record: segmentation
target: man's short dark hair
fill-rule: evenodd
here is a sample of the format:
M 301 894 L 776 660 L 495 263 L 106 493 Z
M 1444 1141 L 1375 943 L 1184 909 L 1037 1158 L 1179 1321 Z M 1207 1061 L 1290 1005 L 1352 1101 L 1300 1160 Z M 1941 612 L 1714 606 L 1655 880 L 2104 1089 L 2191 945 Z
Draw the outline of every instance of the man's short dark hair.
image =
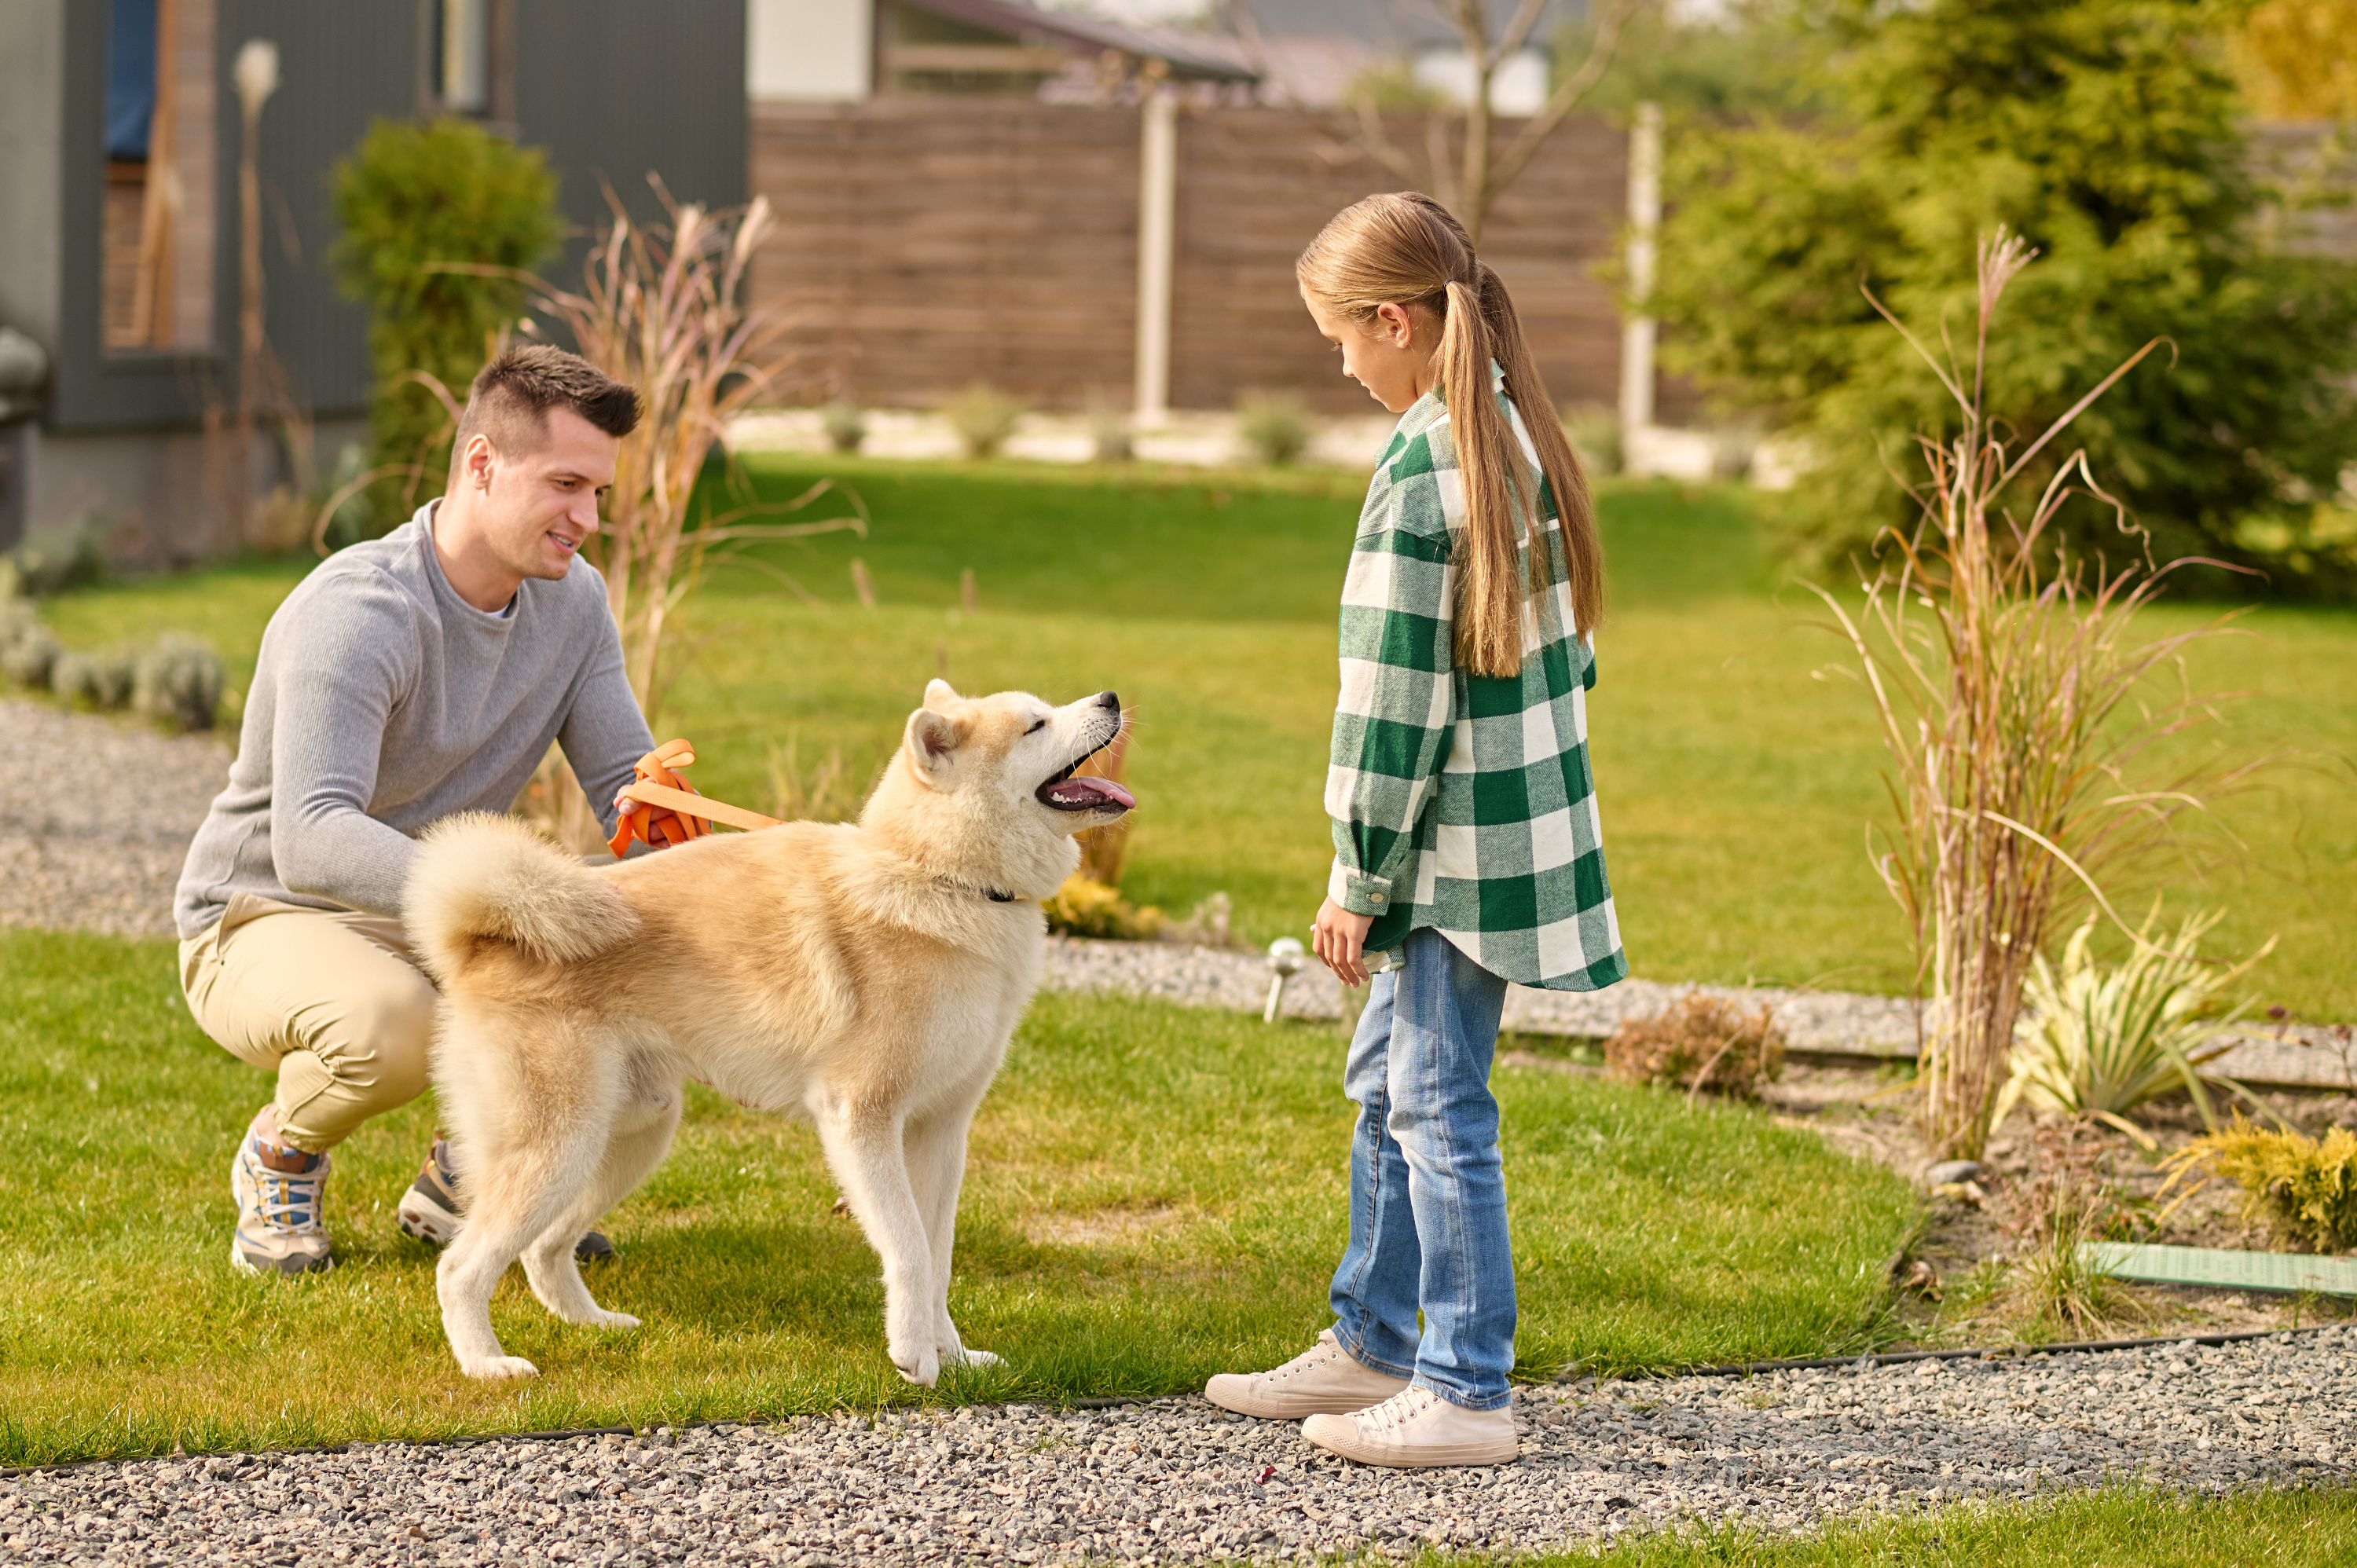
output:
M 581 357 L 550 345 L 535 344 L 507 348 L 493 358 L 476 377 L 457 426 L 453 453 L 454 471 L 472 436 L 483 433 L 503 454 L 517 455 L 535 448 L 546 427 L 546 414 L 552 407 L 565 406 L 602 432 L 619 438 L 630 434 L 640 419 L 640 401 L 634 390 L 610 378 Z

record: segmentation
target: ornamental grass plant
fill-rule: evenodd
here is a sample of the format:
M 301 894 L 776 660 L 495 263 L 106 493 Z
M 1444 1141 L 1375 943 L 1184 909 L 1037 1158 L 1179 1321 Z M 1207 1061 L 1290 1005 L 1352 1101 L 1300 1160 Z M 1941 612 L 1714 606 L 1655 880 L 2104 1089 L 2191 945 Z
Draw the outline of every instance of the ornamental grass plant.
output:
M 529 274 L 520 274 L 548 317 L 563 325 L 580 355 L 640 394 L 641 420 L 619 448 L 615 479 L 601 506 L 601 527 L 583 551 L 601 574 L 621 638 L 627 678 L 651 728 L 662 729 L 671 684 L 691 650 L 675 613 L 712 564 L 739 545 L 865 527 L 860 516 L 790 524 L 746 522 L 754 514 L 800 511 L 834 489 L 824 479 L 783 503 L 750 502 L 717 515 L 691 515 L 691 500 L 715 445 L 724 442 L 727 422 L 766 394 L 789 361 L 781 342 L 791 322 L 743 303 L 747 269 L 772 221 L 765 198 L 728 212 L 675 201 L 657 184 L 669 220 L 652 225 L 635 221 L 609 188 L 610 221 L 588 253 L 579 291 L 562 290 Z M 529 794 L 537 815 L 566 843 L 587 853 L 601 838 L 594 812 L 554 750 Z M 799 584 L 772 566 L 769 575 L 799 593 Z
M 2163 1094 L 2182 1089 L 2209 1129 L 2219 1125 L 2212 1090 L 2247 1096 L 2240 1085 L 2200 1070 L 2232 1047 L 2209 1041 L 2244 1015 L 2246 1005 L 2218 1013 L 2218 998 L 2272 950 L 2273 941 L 2239 965 L 2205 962 L 2197 955 L 2201 939 L 2222 917 L 2216 913 L 2184 918 L 2173 937 L 2158 931 L 2158 906 L 2119 965 L 2101 964 L 2091 952 L 2099 918 L 2092 915 L 2069 939 L 2058 966 L 2037 955 L 2024 987 L 2032 1019 L 2015 1039 L 2013 1069 L 1991 1120 L 2000 1125 L 2015 1104 L 2104 1122 L 2152 1148 L 2150 1138 L 2126 1114 Z
M 2083 412 L 2160 345 L 2157 338 L 2123 362 L 2038 436 L 2015 449 L 2010 424 L 1984 406 L 1991 330 L 2003 292 L 2036 252 L 2002 229 L 1979 245 L 1977 317 L 1969 365 L 1933 354 L 1893 313 L 1883 314 L 1931 369 L 1961 413 L 1959 435 L 1918 436 L 1921 475 L 1905 485 L 1920 513 L 1912 528 L 1884 531 L 1880 562 L 1855 607 L 1820 588 L 1871 695 L 1890 768 L 1885 777 L 1897 820 L 1876 855 L 1877 871 L 1909 922 L 1920 996 L 1921 1132 L 1940 1158 L 1981 1156 L 2005 1082 L 2026 983 L 2052 923 L 2081 897 L 2112 914 L 2102 879 L 2168 842 L 2176 817 L 2201 802 L 2197 789 L 2240 776 L 2198 762 L 2169 769 L 2155 748 L 2211 717 L 2212 698 L 2158 693 L 2155 681 L 2190 643 L 2222 630 L 2223 617 L 2146 639 L 2139 619 L 2181 560 L 2154 564 L 2125 509 L 2096 482 L 2083 449 L 2071 452 L 2019 511 L 2015 483 Z M 2110 509 L 2126 562 L 2086 558 L 2067 542 L 2056 519 L 2074 501 Z
M 2142 1320 L 2147 1315 L 2133 1294 L 2096 1267 L 2085 1244 L 2107 1239 L 2124 1228 L 2126 1219 L 2104 1166 L 2104 1155 L 2083 1122 L 2051 1122 L 2038 1128 L 2029 1176 L 2006 1192 L 1999 1207 L 2002 1225 L 2016 1248 L 1993 1301 L 2000 1317 L 2027 1340 L 2099 1338 L 2118 1326 Z
M 1297 398 L 1285 394 L 1249 394 L 1237 400 L 1237 435 L 1254 461 L 1275 467 L 1297 463 L 1306 454 L 1316 434 L 1313 417 L 1306 404 Z

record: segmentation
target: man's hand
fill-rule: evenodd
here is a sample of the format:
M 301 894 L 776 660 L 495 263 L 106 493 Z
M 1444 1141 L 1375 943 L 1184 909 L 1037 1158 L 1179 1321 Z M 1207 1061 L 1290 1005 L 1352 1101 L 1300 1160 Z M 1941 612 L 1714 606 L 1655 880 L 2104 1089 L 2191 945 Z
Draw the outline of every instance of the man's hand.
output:
M 608 847 L 618 858 L 624 855 L 634 838 L 655 848 L 687 842 L 711 832 L 709 821 L 666 806 L 651 806 L 618 792 L 616 799 L 616 828 Z M 691 744 L 683 739 L 673 739 L 642 757 L 634 767 L 634 782 L 651 782 L 685 794 L 696 794 L 694 789 L 677 769 L 692 765 L 696 758 Z
M 1313 927 L 1313 950 L 1317 957 L 1345 984 L 1353 987 L 1369 983 L 1370 977 L 1361 959 L 1364 939 L 1372 923 L 1372 917 L 1351 914 L 1329 898 L 1323 902 Z

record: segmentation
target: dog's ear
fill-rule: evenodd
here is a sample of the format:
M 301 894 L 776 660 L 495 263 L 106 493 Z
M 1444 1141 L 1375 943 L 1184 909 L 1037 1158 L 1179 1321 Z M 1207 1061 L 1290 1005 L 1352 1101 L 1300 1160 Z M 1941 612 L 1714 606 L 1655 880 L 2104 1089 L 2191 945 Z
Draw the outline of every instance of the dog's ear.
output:
M 912 712 L 905 731 L 904 746 L 910 761 L 921 778 L 933 784 L 944 783 L 953 763 L 954 753 L 962 739 L 961 728 L 954 721 L 928 706 Z
M 947 682 L 937 678 L 930 682 L 924 693 L 923 707 L 937 712 L 945 712 L 950 704 L 962 701 L 959 695 Z

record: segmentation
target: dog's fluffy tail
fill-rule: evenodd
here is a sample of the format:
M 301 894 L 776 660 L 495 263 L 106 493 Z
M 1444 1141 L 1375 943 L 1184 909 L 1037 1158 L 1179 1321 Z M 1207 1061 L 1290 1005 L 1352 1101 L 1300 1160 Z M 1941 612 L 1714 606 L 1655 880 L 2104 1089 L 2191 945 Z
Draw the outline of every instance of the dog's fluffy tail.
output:
M 615 886 L 513 818 L 475 812 L 447 819 L 427 831 L 408 878 L 404 897 L 405 925 L 428 969 L 440 980 L 455 977 L 484 941 L 511 944 L 546 962 L 571 963 L 596 957 L 624 941 L 636 931 L 640 918 Z

